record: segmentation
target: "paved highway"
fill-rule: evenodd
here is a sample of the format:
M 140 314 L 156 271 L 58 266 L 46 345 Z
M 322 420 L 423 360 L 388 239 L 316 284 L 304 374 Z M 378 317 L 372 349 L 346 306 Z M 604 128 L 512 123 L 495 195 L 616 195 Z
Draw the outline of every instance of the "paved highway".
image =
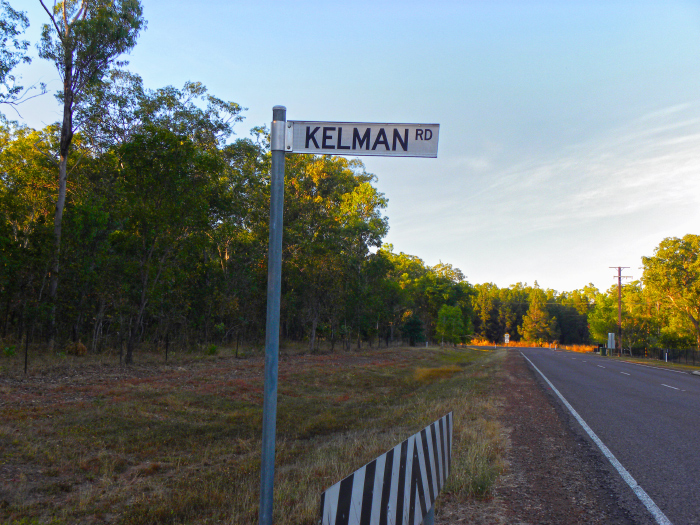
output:
M 540 370 L 575 410 L 668 519 L 674 525 L 700 524 L 700 376 L 643 366 L 594 355 L 542 349 L 521 349 L 522 353 Z M 666 523 L 657 517 L 657 523 Z

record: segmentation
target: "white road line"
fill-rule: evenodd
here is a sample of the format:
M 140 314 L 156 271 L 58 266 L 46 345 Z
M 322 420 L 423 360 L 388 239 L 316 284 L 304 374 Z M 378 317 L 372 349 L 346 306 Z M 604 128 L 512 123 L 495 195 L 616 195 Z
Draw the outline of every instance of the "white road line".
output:
M 631 374 L 624 372 L 619 372 L 622 374 L 630 376 Z
M 664 384 L 661 385 L 675 390 L 680 390 L 680 389 L 675 387 Z
M 534 364 L 534 363 L 521 352 L 521 354 L 543 378 L 587 433 L 633 491 L 653 516 L 659 525 L 672 525 L 672 523 L 655 503 L 636 481 L 588 425 L 549 380 Z
M 601 365 L 595 365 L 601 368 L 607 368 Z

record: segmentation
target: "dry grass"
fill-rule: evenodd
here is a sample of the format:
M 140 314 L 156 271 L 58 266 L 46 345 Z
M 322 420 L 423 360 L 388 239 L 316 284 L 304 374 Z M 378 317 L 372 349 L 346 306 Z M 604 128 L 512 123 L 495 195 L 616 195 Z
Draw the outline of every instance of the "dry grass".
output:
M 561 345 L 555 342 L 553 343 L 548 343 L 524 341 L 511 341 L 506 345 L 502 342 L 497 343 L 498 346 L 505 346 L 519 348 L 554 348 L 577 352 L 592 352 L 598 347 L 593 345 Z M 496 345 L 496 343 L 483 339 L 474 339 L 471 343 L 471 345 L 478 346 L 487 346 L 492 347 Z
M 589 353 L 593 352 L 597 350 L 597 346 L 591 345 L 560 345 L 559 349 L 582 353 Z
M 441 379 L 449 379 L 455 374 L 461 372 L 463 369 L 456 365 L 448 365 L 434 368 L 416 368 L 414 374 L 416 381 L 423 382 L 429 382 Z
M 0 523 L 11 525 L 94 523 L 143 524 L 216 523 L 257 524 L 264 359 L 258 356 L 235 360 L 225 348 L 215 356 L 178 356 L 178 361 L 163 365 L 160 356 L 139 356 L 141 364 L 123 368 L 106 359 L 74 356 L 34 360 L 29 377 L 22 376 L 19 356 L 4 360 L 0 381 Z M 454 466 L 447 490 L 459 497 L 486 496 L 502 467 L 503 444 L 490 385 L 504 353 L 459 349 L 391 349 L 280 358 L 274 522 L 280 524 L 316 524 L 320 492 L 447 412 L 454 411 Z

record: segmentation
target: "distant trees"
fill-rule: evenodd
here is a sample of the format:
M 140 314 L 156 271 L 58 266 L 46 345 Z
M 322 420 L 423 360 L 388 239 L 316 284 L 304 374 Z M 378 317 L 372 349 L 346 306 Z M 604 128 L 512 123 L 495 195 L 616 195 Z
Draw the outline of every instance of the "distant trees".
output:
M 518 329 L 519 333 L 524 340 L 540 343 L 546 342 L 549 343 L 558 339 L 559 332 L 556 327 L 556 317 L 553 317 L 546 308 L 546 302 L 547 298 L 542 290 L 537 287 L 532 292 L 530 298 L 530 305 L 526 313 L 523 317 L 522 325 Z
M 440 309 L 438 313 L 438 321 L 436 329 L 437 335 L 441 338 L 441 342 L 448 342 L 454 344 L 463 343 L 466 333 L 463 315 L 459 306 L 450 306 L 445 304 Z
M 240 105 L 214 97 L 198 81 L 151 90 L 134 73 L 112 69 L 121 54 L 131 49 L 145 24 L 139 0 L 67 0 L 45 8 L 51 22 L 43 27 L 40 56 L 53 62 L 65 84 L 59 95 L 64 110 L 62 121 L 38 131 L 0 120 L 0 338 L 35 338 L 60 346 L 85 341 L 91 353 L 110 348 L 126 349 L 125 362 L 132 363 L 140 346 L 190 348 L 213 342 L 260 342 L 264 334 L 270 179 L 269 139 L 266 128 L 255 128 L 249 138 L 234 137 L 234 125 L 242 120 Z M 617 324 L 615 288 L 603 293 L 592 286 L 564 293 L 520 283 L 502 289 L 492 283 L 470 284 L 460 270 L 445 262 L 429 267 L 417 256 L 396 252 L 382 241 L 388 232 L 387 200 L 361 162 L 340 157 L 297 155 L 288 157 L 285 181 L 281 330 L 284 340 L 304 342 L 313 353 L 322 341 L 346 349 L 395 341 L 465 343 L 473 336 L 499 342 L 507 332 L 515 340 L 581 344 L 604 340 Z M 644 258 L 644 278 L 623 287 L 623 345 L 634 347 L 700 345 L 699 236 L 664 239 L 652 257 Z M 27 58 L 27 42 L 20 38 L 29 20 L 0 0 L 0 103 L 16 101 L 21 88 L 10 72 Z
M 652 257 L 643 257 L 644 271 L 643 281 L 649 299 L 657 303 L 666 312 L 667 324 L 675 328 L 674 332 L 684 333 L 693 337 L 696 347 L 700 351 L 700 236 L 689 234 L 681 238 L 666 238 L 658 245 Z

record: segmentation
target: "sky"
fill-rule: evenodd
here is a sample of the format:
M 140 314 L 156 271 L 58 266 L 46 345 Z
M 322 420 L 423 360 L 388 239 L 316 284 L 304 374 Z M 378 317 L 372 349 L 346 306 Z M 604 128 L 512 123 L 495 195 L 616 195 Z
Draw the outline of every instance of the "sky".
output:
M 237 137 L 247 137 L 251 128 L 270 123 L 273 105 L 285 105 L 289 120 L 372 122 L 440 123 L 438 159 L 363 157 L 366 169 L 377 176 L 376 186 L 388 199 L 389 232 L 385 240 L 399 251 L 420 257 L 427 264 L 449 263 L 462 270 L 470 283 L 493 282 L 502 288 L 520 282 L 566 292 L 592 283 L 603 291 L 616 283 L 614 266 L 630 267 L 623 273 L 639 280 L 643 256 L 651 256 L 662 239 L 700 233 L 700 1 L 488 0 L 435 1 L 357 0 L 352 2 L 257 0 L 209 0 L 205 2 L 142 0 L 148 26 L 127 58 L 129 70 L 142 76 L 146 87 L 183 86 L 186 81 L 201 81 L 214 96 L 243 105 L 245 120 L 236 127 Z M 20 106 L 20 121 L 36 129 L 60 120 L 59 105 L 49 94 Z M 42 80 L 54 93 L 61 85 L 50 63 L 37 59 L 20 70 L 25 85 Z M 47 17 L 37 0 L 13 0 L 11 5 L 28 13 L 31 25 L 26 35 L 34 44 Z

